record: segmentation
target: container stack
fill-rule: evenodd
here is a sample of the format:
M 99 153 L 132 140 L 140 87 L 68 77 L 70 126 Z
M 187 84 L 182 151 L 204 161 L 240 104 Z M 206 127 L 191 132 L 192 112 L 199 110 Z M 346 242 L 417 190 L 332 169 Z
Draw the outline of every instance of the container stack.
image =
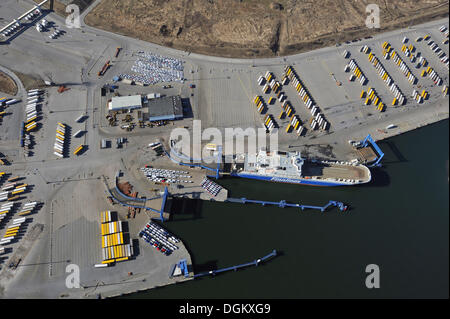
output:
M 124 244 L 124 235 L 122 229 L 122 221 L 112 221 L 111 215 L 111 211 L 102 211 L 101 214 L 101 237 L 102 249 L 102 264 L 110 264 L 116 262 L 128 260 L 132 255 L 132 248 L 130 244 Z

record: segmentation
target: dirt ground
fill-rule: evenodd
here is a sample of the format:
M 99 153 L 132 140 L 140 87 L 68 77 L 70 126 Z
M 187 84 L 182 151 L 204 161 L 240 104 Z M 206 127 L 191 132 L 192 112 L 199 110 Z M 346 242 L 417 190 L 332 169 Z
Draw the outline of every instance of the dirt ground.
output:
M 19 72 L 15 72 L 15 73 L 22 83 L 25 89 L 27 90 L 45 86 L 45 84 L 43 80 L 36 76 L 25 74 Z
M 310 50 L 392 29 L 425 22 L 434 19 L 448 16 L 448 1 L 444 0 L 369 0 L 324 0 L 320 1 L 306 0 L 279 0 L 275 2 L 270 0 L 113 0 L 104 0 L 86 16 L 86 24 L 166 46 L 193 52 L 226 57 L 265 57 L 291 54 Z M 380 9 L 380 29 L 369 29 L 364 25 L 368 14 L 365 10 L 368 3 L 376 3 Z
M 9 76 L 2 72 L 0 72 L 0 92 L 2 92 L 13 96 L 17 94 L 17 86 L 13 79 L 9 77 Z

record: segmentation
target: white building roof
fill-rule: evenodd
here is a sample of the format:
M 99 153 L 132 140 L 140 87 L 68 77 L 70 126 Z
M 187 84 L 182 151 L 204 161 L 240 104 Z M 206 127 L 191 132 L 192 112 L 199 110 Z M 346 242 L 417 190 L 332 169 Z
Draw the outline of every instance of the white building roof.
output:
M 142 99 L 140 95 L 136 95 L 132 96 L 113 97 L 111 102 L 109 105 L 109 110 L 111 111 L 123 109 L 130 109 L 141 108 L 142 106 Z

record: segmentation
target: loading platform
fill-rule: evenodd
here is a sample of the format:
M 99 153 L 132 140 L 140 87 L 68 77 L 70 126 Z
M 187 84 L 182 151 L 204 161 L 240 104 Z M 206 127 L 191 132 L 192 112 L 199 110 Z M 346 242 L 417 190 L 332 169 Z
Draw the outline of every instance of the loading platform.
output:
M 346 211 L 347 207 L 344 203 L 337 201 L 330 200 L 326 205 L 322 206 L 305 205 L 299 204 L 294 204 L 288 203 L 284 200 L 277 202 L 254 200 L 243 198 L 229 198 L 225 201 L 229 202 L 238 203 L 244 204 L 249 203 L 261 204 L 262 206 L 269 205 L 273 205 L 277 206 L 281 208 L 290 207 L 294 207 L 302 209 L 300 210 L 309 209 L 314 209 L 319 210 L 323 212 L 332 206 L 338 207 L 342 211 Z
M 163 223 L 165 220 L 163 215 L 167 199 L 169 195 L 168 189 L 166 186 L 162 195 L 147 199 L 148 198 L 143 198 L 131 197 L 121 192 L 117 185 L 118 174 L 116 174 L 116 179 L 115 186 L 112 190 L 108 188 L 108 184 L 105 177 L 103 175 L 103 180 L 107 190 L 112 199 L 116 202 L 125 207 L 139 208 L 140 209 L 149 210 L 159 214 L 160 215 L 160 219 Z M 152 200 L 158 199 L 162 198 L 161 210 L 159 210 L 146 206 L 146 202 Z
M 195 278 L 201 277 L 209 275 L 213 275 L 213 276 L 220 273 L 233 270 L 233 271 L 237 271 L 238 269 L 247 267 L 252 266 L 257 266 L 262 262 L 264 262 L 269 259 L 276 256 L 277 254 L 276 250 L 273 250 L 272 252 L 267 255 L 263 257 L 250 262 L 230 267 L 228 267 L 216 270 L 212 270 L 210 271 L 197 274 L 194 275 L 194 279 Z
M 381 166 L 381 160 L 384 156 L 385 154 L 377 144 L 370 134 L 366 136 L 367 137 L 358 144 L 362 145 L 358 148 L 358 151 L 360 155 L 365 161 L 365 162 L 370 163 L 370 167 Z

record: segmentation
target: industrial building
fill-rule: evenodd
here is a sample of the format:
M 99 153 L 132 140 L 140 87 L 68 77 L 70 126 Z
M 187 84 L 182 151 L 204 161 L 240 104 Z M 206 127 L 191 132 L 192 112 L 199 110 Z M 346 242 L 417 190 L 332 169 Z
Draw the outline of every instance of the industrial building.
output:
M 180 96 L 167 96 L 153 99 L 149 99 L 142 110 L 140 118 L 143 121 L 152 121 L 177 120 L 183 118 L 183 108 L 181 98 Z
M 180 96 L 165 96 L 161 97 L 161 94 L 152 94 L 146 95 L 138 95 L 130 96 L 112 97 L 111 101 L 107 103 L 109 112 L 125 111 L 124 110 L 130 111 L 135 109 L 139 109 L 138 114 L 139 121 L 148 121 L 152 122 L 157 121 L 169 121 L 181 119 L 183 118 L 183 111 L 182 100 Z

